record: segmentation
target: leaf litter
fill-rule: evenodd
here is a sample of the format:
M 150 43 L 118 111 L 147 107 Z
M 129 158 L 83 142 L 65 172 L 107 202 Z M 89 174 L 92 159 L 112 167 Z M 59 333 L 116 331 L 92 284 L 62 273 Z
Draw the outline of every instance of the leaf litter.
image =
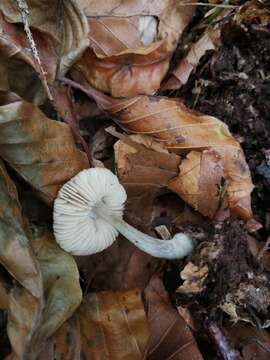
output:
M 8 359 L 101 359 L 253 359 L 269 358 L 269 267 L 269 181 L 268 177 L 269 153 L 268 99 L 269 95 L 269 34 L 270 11 L 266 4 L 255 0 L 239 2 L 224 9 L 211 2 L 214 10 L 188 1 L 112 1 L 104 3 L 96 0 L 48 1 L 17 1 L 3 0 L 0 5 L 0 183 L 1 189 L 0 224 L 0 357 Z M 60 187 L 79 172 L 90 166 L 104 166 L 115 172 L 129 195 L 124 216 L 130 223 L 150 235 L 159 236 L 184 232 L 191 236 L 196 246 L 194 251 L 187 259 L 168 261 L 154 258 L 138 249 L 122 237 L 102 253 L 85 257 L 74 257 L 59 248 L 54 239 L 52 228 L 52 205 Z

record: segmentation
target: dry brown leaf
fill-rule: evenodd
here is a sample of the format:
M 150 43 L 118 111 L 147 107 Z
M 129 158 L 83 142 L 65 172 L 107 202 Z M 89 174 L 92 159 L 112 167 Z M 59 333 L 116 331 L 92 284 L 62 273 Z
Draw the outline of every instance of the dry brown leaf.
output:
M 30 348 L 31 337 L 39 322 L 43 305 L 43 287 L 41 274 L 38 264 L 31 247 L 28 237 L 28 232 L 21 211 L 16 188 L 6 171 L 4 164 L 0 162 L 0 200 L 1 205 L 0 210 L 0 262 L 17 282 L 14 287 L 9 293 L 8 300 L 8 313 L 9 313 L 7 330 L 12 348 L 15 354 L 19 356 L 28 352 Z
M 52 341 L 52 346 L 54 347 L 53 354 L 47 359 L 50 360 L 54 357 L 58 359 L 71 360 L 79 360 L 80 358 L 81 349 L 80 328 L 79 319 L 78 314 L 74 314 L 71 318 L 62 325 L 54 335 Z M 43 358 L 38 360 L 44 360 Z
M 136 287 L 142 289 L 144 289 L 152 275 L 160 268 L 161 260 L 154 258 L 147 254 L 141 251 L 123 237 L 119 237 L 112 246 L 101 253 L 91 256 L 91 262 L 89 257 L 77 257 L 76 259 L 81 272 L 86 280 L 86 286 L 97 291 L 112 289 L 113 290 L 127 289 Z M 138 220 L 132 216 L 127 219 L 133 224 L 137 224 Z M 145 227 L 140 223 L 139 227 L 142 231 L 149 232 L 149 226 Z M 138 208 L 138 212 L 145 214 L 145 209 Z
M 169 297 L 160 279 L 156 276 L 151 279 L 151 280 L 145 291 L 145 296 L 148 309 L 147 315 L 150 328 L 150 338 L 148 346 L 147 359 L 152 360 L 162 360 L 167 359 L 178 360 L 191 360 L 189 359 L 203 360 L 192 333 L 183 319 L 179 315 L 176 309 L 173 308 L 170 302 Z
M 97 58 L 101 59 L 114 57 L 122 55 L 138 54 L 139 55 L 147 55 L 160 47 L 162 41 L 155 41 L 157 34 L 157 20 L 153 17 L 147 17 L 149 20 L 149 24 L 146 24 L 144 28 L 141 20 L 145 17 L 138 16 L 126 17 L 112 17 L 88 17 L 90 46 Z M 143 33 L 148 31 L 152 32 L 152 37 L 145 40 L 151 40 L 148 45 L 144 43 Z M 144 59 L 145 63 L 148 59 Z
M 148 339 L 148 327 L 140 292 L 137 290 L 130 290 L 119 292 L 103 292 L 96 294 L 91 294 L 87 296 L 79 310 L 82 339 L 82 350 L 85 355 L 86 359 L 99 359 L 102 357 L 109 359 L 142 359 L 144 354 Z
M 71 256 L 59 249 L 56 255 L 57 260 L 53 259 L 53 245 L 47 252 L 39 253 L 37 260 L 32 249 L 31 237 L 30 232 L 26 225 L 22 215 L 17 193 L 15 186 L 9 177 L 2 162 L 0 164 L 0 185 L 1 189 L 0 194 L 1 199 L 0 220 L 1 224 L 0 229 L 0 261 L 13 278 L 17 281 L 9 292 L 8 299 L 6 293 L 1 294 L 1 305 L 8 309 L 8 319 L 7 330 L 12 348 L 14 357 L 20 358 L 28 356 L 33 353 L 33 336 L 36 331 L 43 333 L 41 339 L 37 337 L 35 341 L 40 345 L 45 341 L 47 336 L 51 335 L 54 331 L 58 324 L 65 320 L 70 313 L 78 303 L 72 300 L 77 296 L 75 287 L 80 285 L 79 284 L 77 275 L 77 283 L 70 275 L 76 266 L 75 263 L 71 264 L 73 260 Z M 61 261 L 61 267 L 65 266 L 65 257 L 71 258 L 71 261 L 63 273 L 67 280 L 64 284 L 64 290 L 68 292 L 68 296 L 64 296 L 64 301 L 61 301 L 62 292 L 61 291 L 61 272 L 59 266 L 59 261 Z M 46 291 L 46 298 L 47 302 L 44 309 L 43 288 L 43 283 Z M 50 262 L 47 261 L 45 269 L 40 265 L 47 260 L 49 251 Z M 53 277 L 57 279 L 57 290 L 53 285 Z M 39 327 L 42 319 L 42 325 L 39 329 Z M 64 256 L 60 256 L 62 252 Z
M 16 286 L 10 291 L 9 296 L 8 310 L 9 314 L 7 328 L 13 351 L 13 355 L 19 358 L 24 358 L 35 359 L 45 346 L 47 340 L 72 314 L 81 301 L 81 291 L 79 281 L 79 274 L 74 259 L 68 254 L 58 247 L 49 231 L 39 231 L 35 229 L 36 234 L 34 239 L 31 240 L 41 273 L 44 289 L 38 298 L 34 296 L 24 288 Z
M 168 1 L 155 0 L 151 1 L 123 0 L 113 0 L 103 3 L 98 0 L 79 0 L 82 8 L 84 9 L 86 16 L 117 16 L 123 17 L 141 15 L 157 15 L 161 14 Z
M 208 275 L 208 271 L 209 271 L 207 264 L 203 265 L 199 267 L 194 264 L 190 261 L 184 268 L 181 272 L 180 275 L 184 282 L 176 291 L 176 292 L 181 293 L 194 294 L 202 292 L 205 288 L 204 283 Z
M 126 189 L 130 197 L 142 195 L 144 193 L 151 193 L 151 195 L 155 196 L 168 185 L 169 181 L 178 174 L 178 168 L 180 161 L 180 157 L 174 154 L 170 154 L 159 145 L 159 150 L 155 151 L 155 141 L 152 140 L 152 143 L 147 148 L 144 144 L 152 138 L 139 135 L 128 136 L 114 132 L 110 132 L 121 139 L 114 145 L 115 157 L 117 168 L 117 174 L 122 184 Z
M 0 272 L 0 309 L 8 309 L 9 294 L 10 288 L 11 287 L 4 278 Z
M 68 125 L 49 119 L 35 106 L 30 103 L 20 100 L 0 106 L 0 156 L 6 161 L 32 186 L 39 196 L 47 203 L 52 204 L 60 186 L 81 170 L 88 167 L 88 162 L 85 154 L 81 152 L 77 149 L 70 129 Z
M 8 22 L 0 10 L 0 65 L 1 81 L 0 86 L 1 90 L 10 91 L 14 91 L 27 99 L 42 103 L 43 96 L 41 84 L 38 78 L 40 71 L 39 66 L 32 54 L 29 48 L 29 43 L 26 35 L 22 27 L 17 26 Z M 35 32 L 35 37 L 39 51 L 39 56 L 47 74 L 47 81 L 49 82 L 54 80 L 57 63 L 53 61 L 53 57 L 48 55 L 54 52 L 53 42 L 49 35 L 46 39 L 46 35 L 38 31 Z
M 150 2 L 146 2 L 143 0 L 137 0 L 111 1 L 108 3 L 104 4 L 96 0 L 80 0 L 81 5 L 87 17 L 109 17 L 107 16 L 116 17 L 149 16 L 155 16 L 159 19 L 158 34 L 158 39 L 166 39 L 171 46 L 175 46 L 180 34 L 181 34 L 188 23 L 195 9 L 195 6 L 184 5 L 192 2 L 188 0 L 177 1 L 173 0 L 155 0 Z
M 28 235 L 23 218 L 16 188 L 6 171 L 5 167 L 2 161 L 0 161 L 0 197 L 1 201 L 0 214 L 0 262 L 18 283 L 28 290 L 34 297 L 41 298 L 43 290 L 40 271 L 36 260 L 28 239 Z
M 44 304 L 43 299 L 43 294 L 39 297 L 35 297 L 28 291 L 26 289 L 16 285 L 11 291 L 9 295 L 9 301 L 8 318 L 7 331 L 12 349 L 11 359 L 30 358 L 31 360 L 32 348 L 32 338 L 33 334 L 38 327 L 42 318 L 42 312 Z
M 32 0 L 27 2 L 29 12 L 26 18 L 30 25 L 30 30 L 34 40 L 31 40 L 31 45 L 25 30 L 21 14 L 18 8 L 19 1 L 3 0 L 0 5 L 0 90 L 12 91 L 18 94 L 26 100 L 34 102 L 36 104 L 42 104 L 46 99 L 46 95 L 52 101 L 52 96 L 49 87 L 55 79 L 56 75 L 62 76 L 80 56 L 87 46 L 89 41 L 87 37 L 88 31 L 88 25 L 86 17 L 80 8 L 77 1 L 73 0 L 67 2 L 57 1 Z
M 44 67 L 48 74 L 48 79 L 53 81 L 57 65 L 59 67 L 58 71 L 60 75 L 65 73 L 74 61 L 78 58 L 88 45 L 88 25 L 86 17 L 80 6 L 80 1 L 72 0 L 66 2 L 52 0 L 48 1 L 40 0 L 32 0 L 27 2 L 29 9 L 29 24 L 35 34 L 35 40 Z M 8 31 L 1 31 L 1 40 L 11 46 L 17 47 L 13 54 L 24 54 L 24 62 L 26 58 L 32 67 L 33 59 L 30 51 L 23 48 L 28 48 L 23 28 L 18 24 L 22 23 L 21 14 L 18 10 L 17 2 L 10 0 L 3 0 L 0 4 L 0 8 L 6 20 L 5 24 L 8 26 Z M 10 23 L 9 27 L 6 22 Z
M 61 249 L 56 243 L 52 234 L 48 231 L 41 230 L 41 232 L 36 229 L 37 233 L 31 243 L 33 247 L 42 274 L 42 278 L 44 286 L 45 306 L 42 313 L 42 319 L 38 327 L 33 335 L 31 350 L 34 354 L 40 352 L 45 345 L 45 341 L 54 334 L 57 329 L 70 317 L 81 302 L 82 298 L 82 293 L 79 281 L 79 273 L 75 262 L 72 256 Z
M 141 293 L 137 290 L 124 290 L 115 292 L 108 291 L 97 293 L 93 293 L 86 295 L 83 302 L 78 310 L 77 314 L 60 328 L 54 337 L 55 356 L 60 356 L 60 353 L 66 359 L 76 359 L 83 358 L 88 360 L 103 359 L 113 360 L 114 359 L 122 359 L 139 360 L 143 359 L 149 336 L 149 332 L 143 304 L 141 298 Z
M 184 320 L 189 327 L 194 331 L 198 330 L 196 328 L 196 326 L 194 320 L 194 319 L 191 313 L 187 307 L 184 307 L 180 305 L 176 307 L 179 314 Z
M 140 94 L 152 94 L 159 89 L 160 84 L 168 69 L 171 56 L 177 44 L 179 37 L 190 20 L 194 11 L 194 6 L 182 7 L 186 0 L 177 3 L 172 0 L 162 0 L 158 6 L 161 10 L 158 15 L 158 19 L 151 15 L 156 15 L 157 9 L 152 8 L 146 17 L 144 8 L 136 5 L 137 9 L 141 9 L 142 13 L 133 16 L 135 1 L 124 1 L 120 6 L 125 13 L 125 17 L 115 13 L 112 8 L 109 17 L 107 7 L 97 9 L 96 4 L 86 4 L 86 13 L 88 17 L 90 47 L 76 64 L 75 68 L 81 71 L 91 85 L 102 91 L 106 92 L 115 97 L 131 97 Z M 98 11 L 98 17 L 95 16 Z
M 270 353 L 270 338 L 269 333 L 265 330 L 241 324 L 238 324 L 234 326 L 226 326 L 225 328 L 226 334 L 232 343 L 234 348 L 239 351 L 240 356 L 239 359 L 248 360 L 265 360 L 269 359 Z
M 87 79 L 90 84 L 102 91 L 110 93 L 114 97 L 136 96 L 138 94 L 152 94 L 159 89 L 161 81 L 165 75 L 169 67 L 169 60 L 170 54 L 162 52 L 162 47 L 147 56 L 130 54 L 128 55 L 124 55 L 114 58 L 98 59 L 91 49 L 87 50 L 81 58 L 76 64 L 75 68 L 81 71 Z
M 89 86 L 81 74 L 73 72 L 73 77 L 83 84 L 85 91 L 94 98 L 102 109 L 110 113 L 114 120 L 127 131 L 143 135 L 150 135 L 165 144 L 168 149 L 179 154 L 197 151 L 212 150 L 203 154 L 201 163 L 197 159 L 199 154 L 194 154 L 185 160 L 185 168 L 192 169 L 192 163 L 196 167 L 195 174 L 190 174 L 192 179 L 201 175 L 201 166 L 204 173 L 204 177 L 196 180 L 196 187 L 194 196 L 185 196 L 190 193 L 186 188 L 188 184 L 181 179 L 181 173 L 177 179 L 172 180 L 174 188 L 191 206 L 195 206 L 208 215 L 212 216 L 218 205 L 222 208 L 228 208 L 231 212 L 246 220 L 252 218 L 250 195 L 253 188 L 250 172 L 240 145 L 231 134 L 227 126 L 215 117 L 199 114 L 186 108 L 178 99 L 159 97 L 138 96 L 130 99 L 114 99 L 99 92 Z M 203 201 L 202 207 L 193 197 L 197 197 Z M 208 179 L 208 166 L 211 170 L 211 175 Z M 209 196 L 209 188 L 214 198 Z M 218 181 L 217 186 L 212 186 Z M 205 199 L 210 199 L 210 204 Z M 196 160 L 194 164 L 194 155 Z
M 213 218 L 219 208 L 223 194 L 226 190 L 222 188 L 225 177 L 222 159 L 219 153 L 213 150 L 205 150 L 201 152 L 195 151 L 191 151 L 179 166 L 180 172 L 177 178 L 171 180 L 168 187 L 175 192 L 182 195 L 180 196 L 195 209 L 205 216 Z
M 186 84 L 192 72 L 197 66 L 199 63 L 201 58 L 205 55 L 207 51 L 216 50 L 219 45 L 221 33 L 219 28 L 210 28 L 201 36 L 199 40 L 192 45 L 191 46 L 186 56 L 180 60 L 173 71 L 171 76 L 166 83 L 162 87 L 163 90 L 172 89 L 179 89 L 182 85 Z

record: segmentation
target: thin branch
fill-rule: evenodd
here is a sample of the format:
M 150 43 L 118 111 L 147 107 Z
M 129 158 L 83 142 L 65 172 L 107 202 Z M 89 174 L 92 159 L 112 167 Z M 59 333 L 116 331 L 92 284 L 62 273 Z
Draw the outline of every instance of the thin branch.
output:
M 221 8 L 234 9 L 240 7 L 236 5 L 217 4 L 214 4 L 198 2 L 193 2 L 195 3 L 189 3 L 179 4 L 179 6 L 184 6 L 182 7 L 191 6 L 203 6 L 217 8 Z
M 51 92 L 48 85 L 46 77 L 46 73 L 42 65 L 38 52 L 32 33 L 30 27 L 28 19 L 29 15 L 29 11 L 28 7 L 27 2 L 26 0 L 16 0 L 21 15 L 22 21 L 24 25 L 24 29 L 27 36 L 27 38 L 29 42 L 32 54 L 39 70 L 38 73 L 41 81 L 44 87 L 46 93 L 50 101 L 54 100 L 53 99 Z
M 81 91 L 87 95 L 92 99 L 95 100 L 98 98 L 99 94 L 99 92 L 94 88 L 90 85 L 87 86 L 87 88 L 84 86 L 68 78 L 64 77 L 60 77 L 57 79 L 65 84 L 70 86 Z M 100 109 L 103 110 L 105 109 Z
M 86 143 L 84 139 L 80 133 L 79 127 L 76 120 L 76 115 L 74 110 L 72 101 L 70 99 L 70 103 L 65 105 L 69 106 L 69 111 L 65 111 L 61 108 L 59 100 L 59 96 L 56 91 L 53 87 L 49 87 L 46 77 L 46 73 L 42 65 L 35 42 L 31 31 L 28 19 L 29 15 L 29 11 L 27 3 L 27 0 L 16 0 L 21 15 L 22 21 L 24 25 L 24 29 L 28 39 L 30 46 L 32 54 L 39 70 L 38 71 L 39 76 L 48 97 L 56 111 L 58 112 L 64 121 L 69 124 L 74 135 L 77 140 L 82 146 L 87 156 L 90 166 L 92 166 L 93 160 L 89 148 Z M 54 93 L 55 97 L 53 97 L 52 92 Z

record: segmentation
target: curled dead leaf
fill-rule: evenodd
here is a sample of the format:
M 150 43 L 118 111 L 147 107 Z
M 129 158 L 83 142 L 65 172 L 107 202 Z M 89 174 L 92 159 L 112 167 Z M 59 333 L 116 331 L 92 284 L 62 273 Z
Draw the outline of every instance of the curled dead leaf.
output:
M 206 279 L 208 275 L 209 270 L 207 264 L 201 266 L 197 266 L 191 262 L 189 262 L 180 273 L 181 277 L 184 281 L 184 282 L 176 291 L 176 292 L 181 293 L 194 294 L 199 293 L 203 291 L 205 287 L 204 282 Z
M 166 150 L 161 147 L 159 143 L 155 143 L 150 137 L 138 135 L 129 136 L 113 132 L 117 136 L 121 139 L 114 145 L 115 159 L 117 166 L 117 173 L 121 182 L 128 192 L 130 196 L 138 196 L 144 193 L 150 192 L 154 195 L 156 195 L 165 188 L 171 179 L 177 175 L 178 171 L 178 166 L 180 161 L 180 157 L 174 154 L 171 154 Z M 147 141 L 149 145 L 147 146 Z
M 205 216 L 213 218 L 218 210 L 221 202 L 225 194 L 226 190 L 223 183 L 225 177 L 222 159 L 218 152 L 211 150 L 205 150 L 201 152 L 195 151 L 191 151 L 181 163 L 179 167 L 180 171 L 178 176 L 171 180 L 168 187 L 175 192 L 182 195 L 180 196 L 195 209 Z
M 73 72 L 73 77 L 82 84 L 87 94 L 96 100 L 99 106 L 110 114 L 117 123 L 127 131 L 141 135 L 150 135 L 165 145 L 168 150 L 181 154 L 193 152 L 185 161 L 183 166 L 190 170 L 195 167 L 193 172 L 188 171 L 187 174 L 193 182 L 194 193 L 189 194 L 186 188 L 188 181 L 186 182 L 180 177 L 172 179 L 173 189 L 191 205 L 203 212 L 208 216 L 213 217 L 218 208 L 227 208 L 233 213 L 247 221 L 252 218 L 250 195 L 254 187 L 251 178 L 250 172 L 240 145 L 231 134 L 227 126 L 215 117 L 199 114 L 187 108 L 177 99 L 162 97 L 139 96 L 127 99 L 114 99 L 97 91 L 90 86 L 79 72 Z M 206 150 L 212 150 L 203 154 L 202 158 L 200 152 Z M 209 188 L 216 196 L 209 196 Z M 212 170 L 208 178 L 208 166 Z M 204 202 L 198 205 L 198 200 Z
M 182 1 L 178 4 L 170 0 L 161 0 L 157 7 L 161 9 L 156 18 L 157 8 L 149 7 L 147 17 L 145 13 L 145 6 L 136 6 L 142 13 L 133 16 L 135 1 L 126 1 L 122 4 L 125 16 L 121 16 L 112 9 L 109 17 L 107 7 L 99 7 L 94 3 L 92 7 L 86 3 L 86 13 L 88 17 L 90 47 L 76 64 L 75 68 L 81 71 L 91 85 L 100 90 L 106 92 L 115 97 L 131 97 L 140 94 L 152 94 L 159 89 L 162 80 L 168 70 L 171 56 L 177 44 L 179 37 L 190 20 L 194 11 L 194 6 L 182 6 L 189 1 Z
M 206 30 L 204 34 L 200 37 L 198 41 L 192 44 L 188 52 L 185 57 L 181 59 L 172 72 L 172 74 L 166 83 L 162 86 L 163 90 L 172 89 L 179 89 L 182 85 L 186 84 L 192 72 L 197 66 L 199 64 L 200 60 L 206 53 L 208 51 L 217 49 L 220 43 L 220 39 L 221 33 L 219 28 L 211 28 Z

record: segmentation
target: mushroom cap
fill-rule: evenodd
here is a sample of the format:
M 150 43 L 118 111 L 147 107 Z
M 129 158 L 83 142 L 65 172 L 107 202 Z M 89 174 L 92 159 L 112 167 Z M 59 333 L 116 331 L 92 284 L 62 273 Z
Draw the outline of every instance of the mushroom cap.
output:
M 119 182 L 117 177 L 110 170 L 103 168 L 91 168 L 82 171 L 66 183 L 60 190 L 54 203 L 53 224 L 55 238 L 60 247 L 74 255 L 90 255 L 102 251 L 111 245 L 118 235 L 118 231 L 100 215 L 106 213 L 106 216 L 114 216 L 122 218 L 124 206 L 127 196 L 124 188 Z

